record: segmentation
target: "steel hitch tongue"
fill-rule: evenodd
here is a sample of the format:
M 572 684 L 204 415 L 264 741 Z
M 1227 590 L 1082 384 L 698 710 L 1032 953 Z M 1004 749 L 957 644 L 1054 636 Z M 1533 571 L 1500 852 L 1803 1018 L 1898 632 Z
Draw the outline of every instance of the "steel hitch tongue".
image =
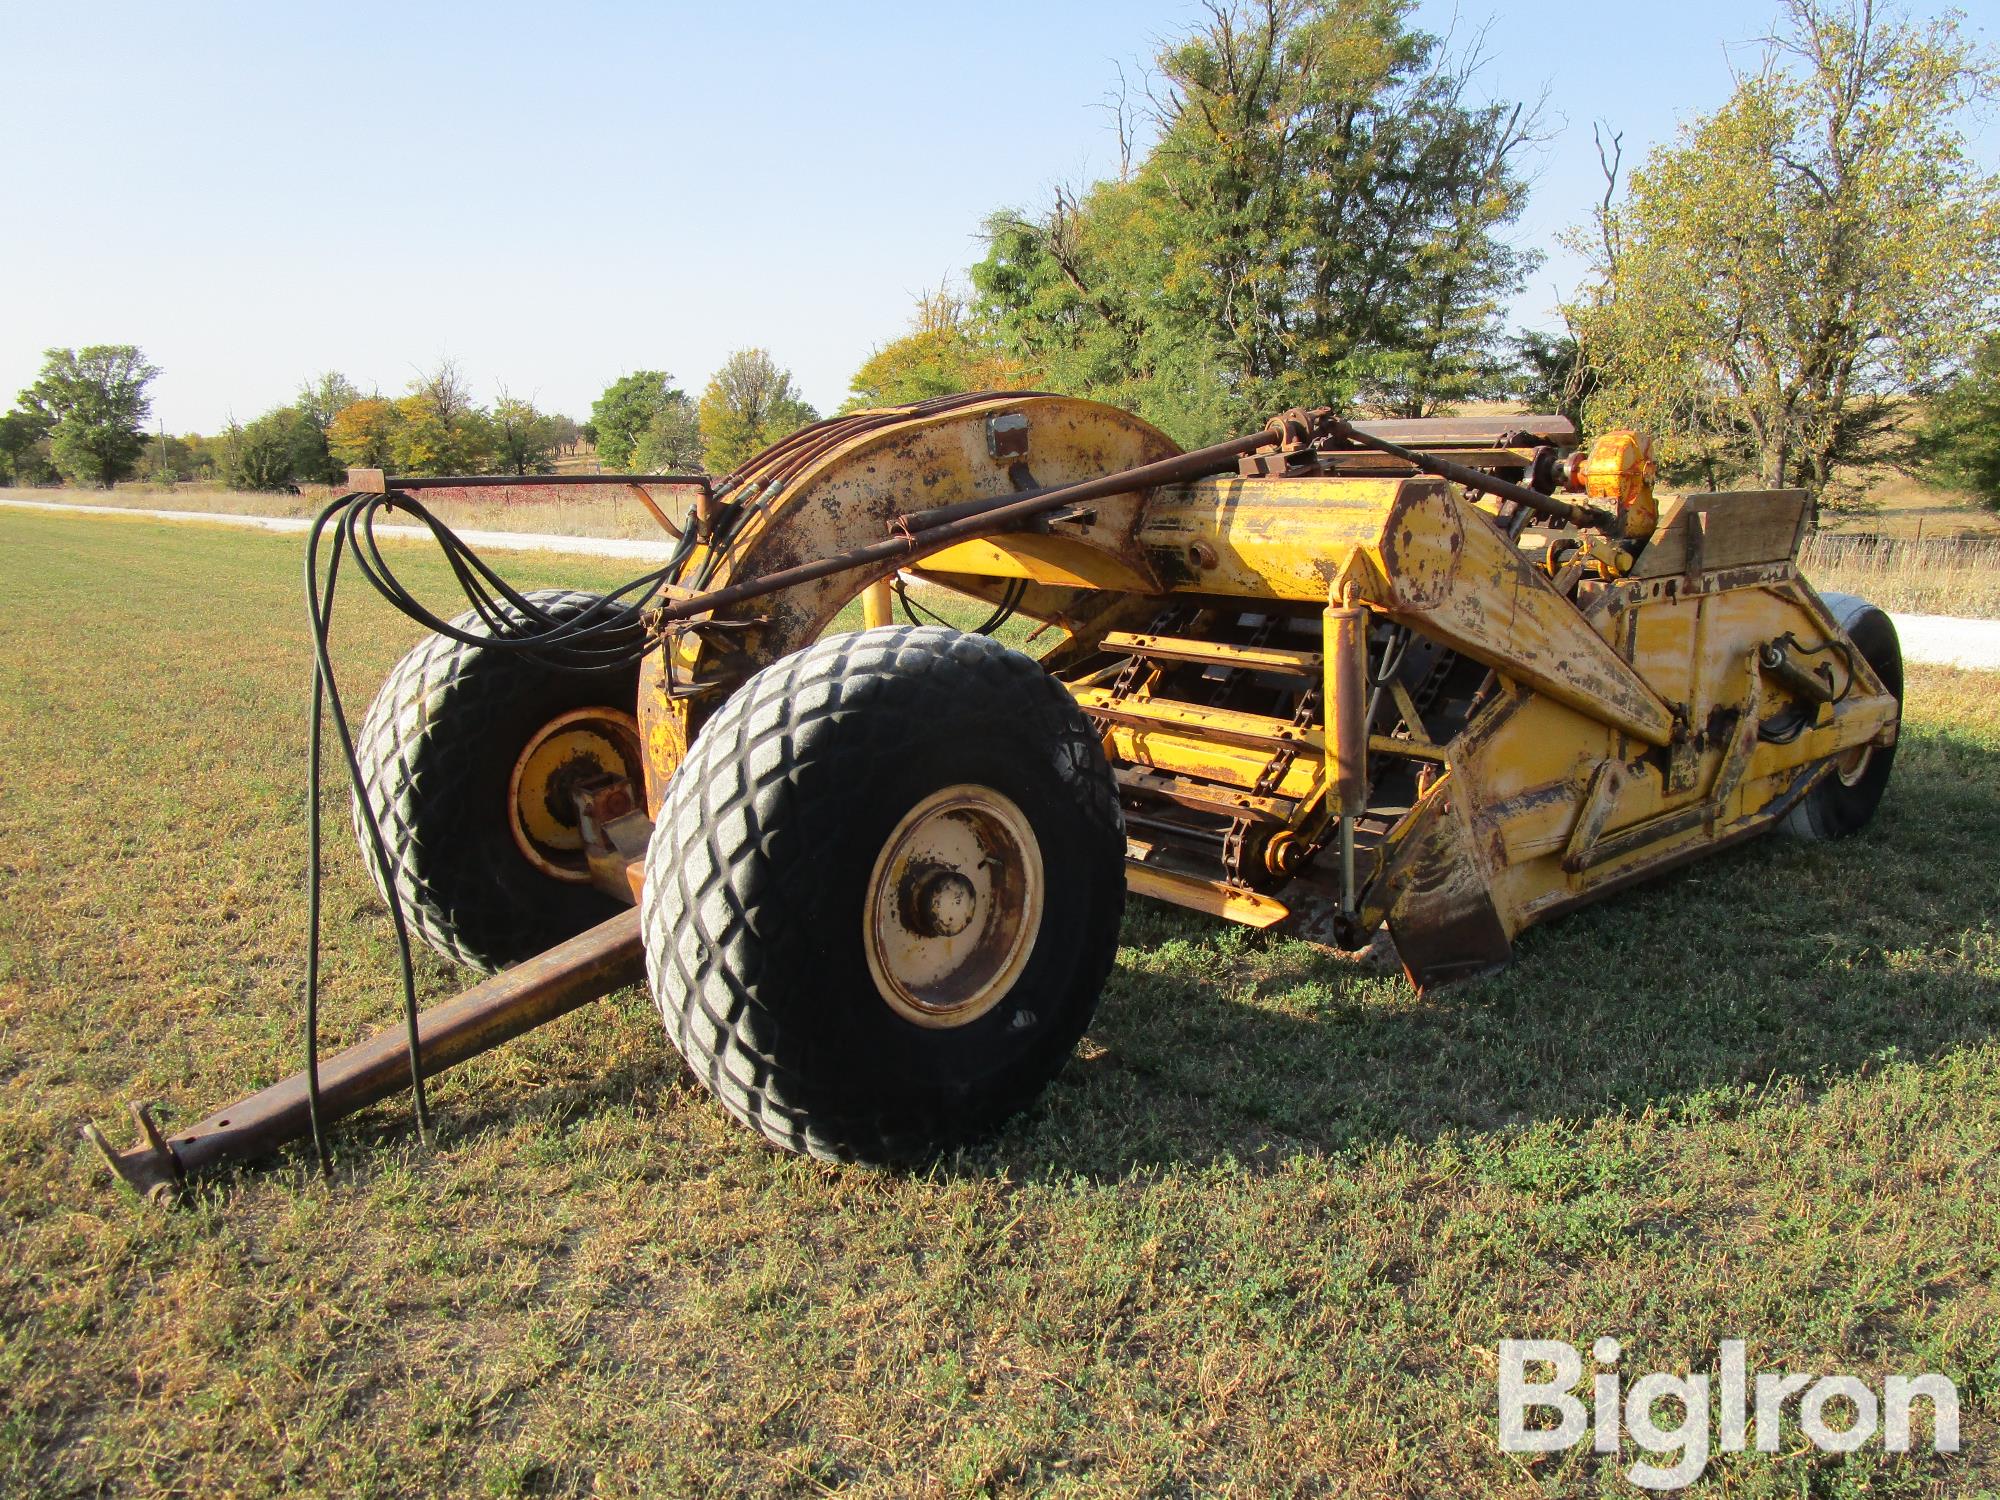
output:
M 630 907 L 596 926 L 419 1014 L 419 1055 L 425 1077 L 432 1076 L 636 980 L 644 973 L 638 911 Z M 182 1130 L 162 1132 L 145 1104 L 129 1106 L 142 1134 L 138 1145 L 117 1151 L 93 1123 L 79 1131 L 104 1157 L 112 1172 L 153 1203 L 171 1203 L 184 1179 L 208 1168 L 267 1155 L 283 1144 L 309 1135 L 311 1126 L 306 1075 L 301 1071 Z M 411 1074 L 405 1029 L 398 1023 L 320 1062 L 319 1114 L 323 1124 L 340 1119 L 408 1087 Z

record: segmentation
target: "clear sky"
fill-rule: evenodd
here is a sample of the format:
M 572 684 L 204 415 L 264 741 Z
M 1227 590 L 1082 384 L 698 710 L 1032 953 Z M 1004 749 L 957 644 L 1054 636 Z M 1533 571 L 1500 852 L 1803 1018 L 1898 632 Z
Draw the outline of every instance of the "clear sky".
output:
M 44 346 L 137 342 L 162 369 L 154 409 L 170 431 L 211 431 L 288 399 L 304 376 L 329 367 L 390 393 L 441 356 L 454 357 L 486 400 L 500 387 L 581 417 L 605 383 L 631 368 L 666 368 L 694 390 L 732 348 L 768 346 L 823 410 L 838 404 L 859 361 L 904 327 L 914 296 L 979 258 L 978 224 L 995 207 L 1040 205 L 1055 182 L 1084 180 L 1116 165 L 1103 102 L 1121 60 L 1129 71 L 1198 13 L 1182 0 L 1015 0 L 1009 4 L 428 4 L 130 4 L 0 0 L 0 404 L 35 375 Z M 1420 23 L 1465 38 L 1489 21 L 1484 86 L 1493 95 L 1550 97 L 1534 195 L 1518 239 L 1545 247 L 1601 193 L 1590 122 L 1603 118 L 1625 132 L 1628 161 L 1728 94 L 1730 59 L 1748 63 L 1773 11 L 1761 3 L 1451 5 L 1424 0 Z M 1515 309 L 1521 322 L 1542 323 L 1576 268 L 1553 255 Z

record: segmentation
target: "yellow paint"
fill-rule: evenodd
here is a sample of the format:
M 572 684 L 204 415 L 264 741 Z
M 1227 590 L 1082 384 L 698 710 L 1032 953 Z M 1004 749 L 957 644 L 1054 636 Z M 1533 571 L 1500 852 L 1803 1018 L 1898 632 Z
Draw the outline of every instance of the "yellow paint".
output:
M 1270 753 L 1219 744 L 1188 735 L 1159 731 L 1141 731 L 1125 726 L 1112 726 L 1105 735 L 1109 753 L 1119 762 L 1149 767 L 1178 775 L 1198 777 L 1245 791 L 1252 790 L 1271 758 Z M 1313 797 L 1324 782 L 1324 758 L 1317 753 L 1298 757 L 1273 787 L 1274 794 L 1291 800 Z
M 894 596 L 892 580 L 884 577 L 867 586 L 862 593 L 864 629 L 882 628 L 894 622 Z
M 1651 438 L 1628 430 L 1614 430 L 1600 435 L 1593 443 L 1581 470 L 1586 496 L 1608 503 L 1617 519 L 1617 536 L 1641 543 L 1653 534 L 1657 520 L 1657 504 L 1652 487 L 1657 473 Z
M 1130 891 L 1257 928 L 1271 927 L 1290 915 L 1290 909 L 1274 897 L 1136 863 L 1127 863 L 1127 884 Z
M 1149 587 L 1149 578 L 1083 538 L 1084 532 L 1074 538 L 1057 535 L 1018 535 L 999 542 L 981 539 L 960 543 L 927 556 L 923 563 L 926 571 L 1004 578 L 1021 578 L 1052 585 L 1126 591 L 1143 591 Z
M 1370 809 L 1379 839 L 1356 859 L 1362 924 L 1390 917 L 1400 935 L 1483 951 L 1551 912 L 1769 822 L 1835 757 L 1895 736 L 1896 704 L 1866 670 L 1819 724 L 1785 745 L 1762 741 L 1755 726 L 1790 701 L 1754 669 L 1755 649 L 1787 631 L 1808 642 L 1833 634 L 1832 620 L 1795 571 L 1797 499 L 1787 492 L 1682 499 L 1650 545 L 1652 458 L 1644 438 L 1616 432 L 1600 439 L 1581 468 L 1587 492 L 1622 515 L 1621 538 L 1597 540 L 1597 572 L 1572 599 L 1538 565 L 1545 534 L 1513 541 L 1456 487 L 1428 477 L 1218 477 L 1100 501 L 1048 529 L 966 541 L 909 563 L 931 577 L 1028 582 L 1028 613 L 1059 621 L 1067 636 L 1054 668 L 1097 721 L 1114 766 L 1142 767 L 1240 794 L 1262 789 L 1261 812 L 1285 815 L 1293 851 L 1318 845 L 1330 817 L 1326 739 L 1331 682 L 1307 724 L 1154 697 L 1157 667 L 1120 675 L 1118 661 L 1157 648 L 1156 659 L 1314 677 L 1331 647 L 1305 650 L 1296 634 L 1246 648 L 1205 637 L 1201 624 L 1154 625 L 1164 607 L 1184 621 L 1259 610 L 1320 619 L 1351 590 L 1377 623 L 1397 623 L 1492 670 L 1496 686 L 1469 725 L 1435 743 L 1366 735 L 1368 756 L 1388 768 L 1428 763 L 1411 807 Z M 856 426 L 766 494 L 757 468 L 738 476 L 750 519 L 704 585 L 716 587 L 892 535 L 899 517 L 971 498 L 1011 494 L 1023 460 L 1040 486 L 1093 477 L 1170 455 L 1172 444 L 1128 413 L 1062 397 L 996 396 L 959 411 Z M 808 643 L 859 590 L 878 600 L 888 565 L 797 587 L 722 613 L 738 631 L 678 634 L 670 651 L 649 654 L 640 692 L 651 801 L 707 715 L 755 668 Z M 1277 877 L 1267 893 L 1163 866 L 1141 847 L 1127 869 L 1131 890 L 1256 926 L 1282 921 L 1307 896 Z M 988 448 L 988 416 L 1027 415 L 1028 453 L 997 458 Z M 1332 862 L 1323 847 L 1312 869 L 1323 890 Z M 1397 689 L 1404 718 L 1417 708 Z

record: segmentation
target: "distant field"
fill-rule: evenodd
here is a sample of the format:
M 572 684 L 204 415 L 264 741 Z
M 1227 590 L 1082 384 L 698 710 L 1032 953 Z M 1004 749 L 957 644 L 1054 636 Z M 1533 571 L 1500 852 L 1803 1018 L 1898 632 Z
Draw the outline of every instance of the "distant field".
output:
M 1800 562 L 1817 586 L 1865 595 L 1890 609 L 1974 618 L 2000 618 L 2000 549 L 1976 545 L 1954 546 L 1945 540 L 1955 530 L 2000 540 L 2000 523 L 1981 533 L 1992 517 L 1961 504 L 1944 510 L 1954 519 L 1950 528 L 1933 520 L 1917 545 L 1916 510 L 1886 511 L 1872 522 L 1824 532 L 1810 542 Z M 427 501 L 434 513 L 453 528 L 650 540 L 664 535 L 654 518 L 630 495 L 614 493 L 577 502 L 533 502 L 499 499 L 489 502 Z M 303 496 L 250 495 L 242 492 L 177 490 L 169 494 L 153 488 L 122 487 L 109 492 L 67 490 L 0 490 L 0 497 L 218 513 L 304 516 L 314 513 L 331 494 L 320 489 Z M 1859 530 L 1912 540 L 1909 546 L 1865 550 L 1844 540 Z M 676 502 L 663 491 L 659 501 L 675 513 Z
M 321 1182 L 298 1154 L 202 1185 L 179 1212 L 142 1213 L 73 1135 L 137 1096 L 183 1122 L 297 1065 L 305 646 L 295 538 L 1 511 L 0 519 L 0 1480 L 5 1495 L 253 1495 L 1594 1496 L 1632 1493 L 1612 1457 L 1503 1458 L 1494 1445 L 1494 1345 L 1503 1336 L 1620 1337 L 1626 1370 L 1712 1368 L 1718 1339 L 1745 1337 L 1752 1369 L 1946 1372 L 1965 1395 L 1964 1452 L 1953 1460 L 1787 1452 L 1716 1459 L 1706 1493 L 1734 1496 L 1964 1496 L 2000 1488 L 2000 675 L 1915 669 L 1896 778 L 1877 824 L 1844 847 L 1761 841 L 1526 936 L 1511 971 L 1427 998 L 1303 947 L 1134 901 L 1099 1019 L 1045 1104 L 993 1142 L 908 1174 L 827 1168 L 765 1152 L 686 1078 L 643 995 L 621 993 L 440 1080 L 436 1149 L 418 1150 L 401 1103 L 338 1128 L 336 1175 Z M 345 835 L 345 791 L 332 786 L 326 1032 L 341 1043 L 390 1019 L 392 948 L 385 916 Z M 336 635 L 357 712 L 414 629 L 358 591 Z M 524 584 L 603 585 L 610 569 L 529 556 L 507 560 Z M 411 575 L 445 599 L 443 571 L 411 554 Z M 460 981 L 424 959 L 427 995 Z
M 1978 619 L 2000 619 L 2000 537 L 1917 541 L 1909 532 L 1883 545 L 1837 532 L 1824 532 L 1807 540 L 1799 560 L 1802 571 L 1817 588 L 1861 595 L 1890 610 Z
M 484 529 L 559 535 L 638 539 L 658 538 L 665 535 L 656 520 L 632 496 L 620 493 L 577 503 L 497 500 L 489 503 L 427 502 L 431 510 L 454 529 Z M 299 496 L 225 490 L 121 485 L 109 491 L 64 488 L 0 488 L 0 498 L 139 509 L 181 510 L 223 514 L 304 517 L 313 515 L 339 491 L 325 486 L 304 486 Z

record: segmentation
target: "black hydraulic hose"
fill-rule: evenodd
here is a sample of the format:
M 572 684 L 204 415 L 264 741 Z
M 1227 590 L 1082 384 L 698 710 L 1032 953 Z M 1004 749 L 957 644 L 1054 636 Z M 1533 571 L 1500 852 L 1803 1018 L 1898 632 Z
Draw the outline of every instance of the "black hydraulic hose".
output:
M 370 495 L 354 497 L 342 523 L 364 575 L 399 610 L 436 634 L 463 644 L 536 655 L 555 666 L 571 670 L 611 670 L 626 666 L 644 652 L 643 615 L 695 545 L 691 532 L 683 537 L 668 564 L 623 585 L 568 620 L 554 620 L 509 583 L 423 507 L 405 497 Z M 375 520 L 384 508 L 417 515 L 439 543 L 458 585 L 489 634 L 475 635 L 430 611 L 402 584 L 383 555 L 374 534 Z
M 361 810 L 369 844 L 391 912 L 397 942 L 403 989 L 403 1008 L 419 1142 L 429 1144 L 430 1120 L 422 1070 L 413 964 L 406 918 L 393 880 L 385 842 L 365 786 L 331 663 L 328 648 L 343 532 L 337 528 L 329 563 L 325 596 L 322 603 L 317 563 L 320 539 L 327 525 L 349 502 L 345 499 L 331 503 L 316 519 L 309 537 L 306 564 L 306 600 L 313 633 L 315 664 L 310 754 L 309 823 L 311 832 L 308 955 L 307 1034 L 308 1110 L 314 1124 L 316 1149 L 325 1165 L 324 1143 L 319 1131 L 317 1000 L 321 870 L 319 740 L 323 706 L 329 711 L 348 766 L 356 806 Z
M 523 653 L 556 669 L 589 672 L 627 667 L 645 655 L 649 620 L 676 621 L 873 563 L 922 555 L 963 538 L 1006 531 L 1061 506 L 1222 472 L 1240 455 L 1279 441 L 1269 429 L 1132 469 L 1051 489 L 978 502 L 939 524 L 905 529 L 883 541 L 692 596 L 671 586 L 701 540 L 708 548 L 698 582 L 707 583 L 744 521 L 769 497 L 715 511 L 706 526 L 686 526 L 667 564 L 630 580 L 568 619 L 555 619 L 479 557 L 461 538 L 409 495 L 398 491 L 350 493 L 328 503 L 311 524 L 305 563 L 305 594 L 314 652 L 314 690 L 309 722 L 309 882 L 305 1012 L 307 1105 L 316 1154 L 323 1170 L 328 1167 L 319 1084 L 318 1017 L 322 899 L 321 736 L 330 716 L 346 763 L 370 858 L 393 917 L 402 982 L 404 1023 L 419 1140 L 428 1145 L 432 1133 L 422 1067 L 413 961 L 408 926 L 384 836 L 367 789 L 332 665 L 329 645 L 340 561 L 347 554 L 370 584 L 399 611 L 441 637 L 481 649 Z M 374 532 L 383 511 L 408 513 L 427 527 L 473 612 L 490 633 L 478 636 L 433 612 L 397 577 Z M 1026 589 L 1024 580 L 1009 589 L 981 630 L 995 630 L 1012 615 Z M 318 562 L 321 542 L 332 531 L 323 594 Z M 711 492 L 718 497 L 732 487 L 734 476 Z
M 305 563 L 305 594 L 315 658 L 308 749 L 308 922 L 304 1016 L 306 1101 L 316 1157 L 323 1172 L 330 1166 L 323 1125 L 318 1037 L 323 885 L 323 820 L 321 810 L 324 724 L 330 717 L 344 756 L 372 863 L 389 906 L 396 936 L 402 991 L 402 1008 L 419 1140 L 430 1143 L 431 1121 L 422 1067 L 413 956 L 408 924 L 384 836 L 368 793 L 331 660 L 330 639 L 341 561 L 347 556 L 388 603 L 443 637 L 485 649 L 522 652 L 559 669 L 587 673 L 628 668 L 646 649 L 643 616 L 690 554 L 696 541 L 690 526 L 666 565 L 630 581 L 568 619 L 555 619 L 512 585 L 430 512 L 407 496 L 366 493 L 341 496 L 318 513 L 309 532 Z M 397 576 L 374 535 L 376 519 L 384 510 L 412 513 L 430 530 L 463 594 L 491 635 L 474 635 L 430 611 Z M 330 538 L 324 581 L 320 572 L 321 545 Z

